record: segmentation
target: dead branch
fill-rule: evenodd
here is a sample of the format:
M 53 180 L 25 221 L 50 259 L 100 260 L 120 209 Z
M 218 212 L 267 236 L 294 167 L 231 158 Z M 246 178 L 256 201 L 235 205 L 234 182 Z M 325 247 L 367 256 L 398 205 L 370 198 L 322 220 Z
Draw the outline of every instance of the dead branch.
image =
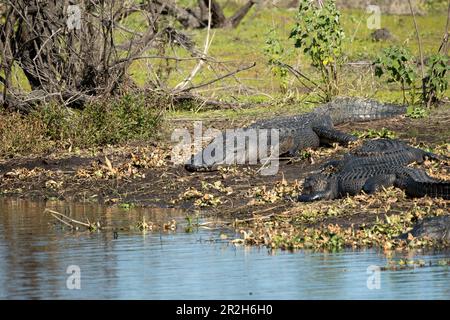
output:
M 167 75 L 161 75 L 157 60 L 168 65 L 169 60 L 177 64 L 182 61 L 197 60 L 197 64 L 171 94 L 179 94 L 209 85 L 248 68 L 244 67 L 197 86 L 192 85 L 192 81 L 206 62 L 211 67 L 215 64 L 222 64 L 207 56 L 212 39 L 209 29 L 223 27 L 236 27 L 251 8 L 256 1 L 247 1 L 230 19 L 224 16 L 223 9 L 216 0 L 197 0 L 198 8 L 182 8 L 172 0 L 143 0 L 128 6 L 123 2 L 111 0 L 100 1 L 90 0 L 79 0 L 76 5 L 68 6 L 72 2 L 53 0 L 4 0 L 1 8 L 0 39 L 0 82 L 4 88 L 0 96 L 0 103 L 6 108 L 27 113 L 45 103 L 53 101 L 66 106 L 83 109 L 85 105 L 97 98 L 119 95 L 129 88 L 137 88 L 127 73 L 132 63 L 138 60 L 145 60 L 150 71 L 147 90 L 158 92 L 167 92 L 168 86 L 165 82 Z M 187 28 L 209 28 L 203 51 L 198 51 L 189 36 L 171 26 L 167 26 L 167 18 L 160 20 L 164 16 L 172 16 Z M 144 21 L 146 29 L 135 30 L 126 24 L 125 18 L 140 14 Z M 11 80 L 19 70 L 24 74 L 32 92 L 25 91 L 20 84 L 13 84 Z M 177 57 L 169 54 L 165 51 L 173 46 L 179 46 L 188 51 L 191 57 Z M 69 23 L 74 16 L 69 15 L 74 10 L 79 10 L 76 23 Z M 118 32 L 122 35 L 120 44 L 116 39 Z
M 204 63 L 204 59 L 200 59 L 196 66 L 193 69 L 187 78 L 186 78 L 181 82 L 177 85 L 174 87 L 175 91 L 181 91 L 189 84 L 201 68 Z M 212 42 L 212 39 L 210 39 L 210 33 L 212 20 L 212 16 L 211 7 L 209 7 L 209 11 L 208 26 L 207 33 L 205 41 L 204 48 L 203 52 L 201 56 L 203 58 L 207 56 L 209 48 Z M 212 0 L 208 0 L 210 5 Z
M 76 228 L 76 224 L 90 229 L 98 228 L 98 222 L 97 224 L 93 224 L 88 221 L 88 223 L 82 222 L 71 218 L 59 212 L 46 208 L 43 213 L 49 213 L 59 221 L 69 226 L 74 229 Z
M 185 92 L 204 87 L 232 76 L 238 73 L 252 68 L 256 66 L 256 62 L 255 62 L 250 65 L 244 66 L 243 66 L 231 72 L 224 75 L 218 77 L 214 79 L 198 85 L 193 85 L 187 88 L 177 91 L 180 92 Z

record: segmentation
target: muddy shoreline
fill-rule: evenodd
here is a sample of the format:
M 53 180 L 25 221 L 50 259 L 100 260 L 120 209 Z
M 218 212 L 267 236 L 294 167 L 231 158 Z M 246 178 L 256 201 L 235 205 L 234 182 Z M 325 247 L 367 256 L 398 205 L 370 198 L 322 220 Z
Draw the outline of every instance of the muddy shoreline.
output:
M 362 196 L 334 201 L 324 201 L 314 204 L 299 204 L 293 200 L 302 188 L 302 182 L 306 175 L 325 161 L 348 152 L 348 148 L 338 146 L 311 151 L 308 158 L 281 162 L 278 174 L 271 176 L 262 176 L 256 173 L 258 168 L 253 167 L 234 167 L 208 173 L 188 173 L 182 166 L 170 164 L 171 145 L 163 141 L 149 144 L 138 143 L 115 147 L 108 147 L 95 151 L 82 151 L 77 154 L 53 154 L 0 160 L 0 196 L 38 200 L 60 200 L 80 202 L 93 202 L 124 207 L 140 206 L 185 209 L 188 215 L 198 214 L 231 220 L 238 219 L 244 227 L 252 229 L 260 217 L 262 222 L 281 219 L 279 231 L 300 226 L 314 229 L 327 228 L 331 225 L 344 229 L 371 226 L 386 219 L 386 215 L 423 210 L 428 215 L 449 214 L 449 201 L 428 198 L 408 200 L 400 190 L 391 190 L 372 196 Z M 450 108 L 443 106 L 426 119 L 412 119 L 403 116 L 393 119 L 343 125 L 339 127 L 342 131 L 349 132 L 387 129 L 394 132 L 398 137 L 415 145 L 434 149 L 450 157 Z M 425 163 L 427 171 L 448 179 L 450 175 L 450 163 Z M 216 127 L 226 126 L 224 122 L 210 124 Z M 420 216 L 411 218 L 411 223 L 417 220 Z

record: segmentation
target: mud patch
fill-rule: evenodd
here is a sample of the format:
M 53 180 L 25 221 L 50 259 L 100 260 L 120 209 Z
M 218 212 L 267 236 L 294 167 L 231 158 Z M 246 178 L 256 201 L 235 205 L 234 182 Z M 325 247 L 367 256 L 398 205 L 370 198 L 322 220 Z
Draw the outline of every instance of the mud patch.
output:
M 405 233 L 416 220 L 428 215 L 447 214 L 449 201 L 427 198 L 414 200 L 406 198 L 401 190 L 392 190 L 372 196 L 361 196 L 333 201 L 323 201 L 310 205 L 295 202 L 296 195 L 301 192 L 303 179 L 330 158 L 349 152 L 348 148 L 337 146 L 306 151 L 308 156 L 281 163 L 279 172 L 271 177 L 257 174 L 258 167 L 237 166 L 206 173 L 188 173 L 183 167 L 170 163 L 171 145 L 161 142 L 148 144 L 136 144 L 86 152 L 76 155 L 61 155 L 55 154 L 30 158 L 7 159 L 0 162 L 0 192 L 2 196 L 49 200 L 55 199 L 79 202 L 95 202 L 126 207 L 139 206 L 170 208 L 184 208 L 189 215 L 207 215 L 238 222 L 234 225 L 247 233 L 242 239 L 245 243 L 292 248 L 310 243 L 309 237 L 323 239 L 314 243 L 325 243 L 331 226 L 334 233 L 348 239 L 336 243 L 391 246 L 390 237 L 396 233 L 390 231 L 378 240 L 367 241 L 367 235 L 358 237 L 366 240 L 359 242 L 349 235 L 381 225 L 385 230 L 391 230 L 385 225 L 390 215 L 409 216 L 396 231 Z M 450 157 L 450 114 L 448 106 L 437 110 L 427 119 L 412 119 L 405 117 L 393 119 L 343 125 L 338 128 L 347 132 L 388 129 L 411 144 L 436 151 Z M 425 162 L 424 166 L 430 174 L 444 178 L 450 179 L 450 163 Z M 307 228 L 311 233 L 297 241 L 299 228 Z M 276 230 L 270 237 L 268 230 Z

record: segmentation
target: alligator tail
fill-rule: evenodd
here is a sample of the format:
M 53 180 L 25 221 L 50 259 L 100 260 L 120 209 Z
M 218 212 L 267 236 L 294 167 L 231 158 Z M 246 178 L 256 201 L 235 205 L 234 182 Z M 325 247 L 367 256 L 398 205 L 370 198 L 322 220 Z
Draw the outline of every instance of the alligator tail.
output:
M 450 157 L 446 156 L 447 155 L 442 155 L 436 154 L 429 152 L 425 152 L 424 156 L 431 160 L 440 161 L 450 161 Z
M 415 181 L 410 181 L 406 186 L 406 192 L 408 196 L 415 197 L 421 197 L 428 196 L 438 198 L 442 198 L 445 200 L 450 200 L 450 181 L 421 182 Z
M 330 114 L 334 125 L 351 122 L 361 122 L 380 119 L 391 118 L 400 115 L 406 114 L 407 109 L 406 106 L 402 106 L 386 103 L 381 103 L 374 100 L 349 97 L 340 97 L 342 98 L 337 98 L 331 102 L 323 106 L 318 108 L 317 113 L 325 112 Z

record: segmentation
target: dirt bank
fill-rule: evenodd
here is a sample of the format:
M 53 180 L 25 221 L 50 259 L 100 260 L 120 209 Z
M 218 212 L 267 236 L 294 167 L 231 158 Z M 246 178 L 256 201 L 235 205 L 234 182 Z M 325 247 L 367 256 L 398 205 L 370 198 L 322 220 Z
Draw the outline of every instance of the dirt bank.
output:
M 77 154 L 60 154 L 42 155 L 29 158 L 2 159 L 0 163 L 0 192 L 3 196 L 38 199 L 57 199 L 81 202 L 97 202 L 125 207 L 140 206 L 173 207 L 186 209 L 188 214 L 200 213 L 227 219 L 239 219 L 242 227 L 251 229 L 253 235 L 267 232 L 265 224 L 259 225 L 254 221 L 276 221 L 279 230 L 294 232 L 301 226 L 320 230 L 334 224 L 343 230 L 375 225 L 381 221 L 386 222 L 386 216 L 411 213 L 408 221 L 399 222 L 406 231 L 416 220 L 428 215 L 448 214 L 449 201 L 427 198 L 411 200 L 407 198 L 401 190 L 391 189 L 372 196 L 361 196 L 334 201 L 325 201 L 313 204 L 300 204 L 293 200 L 302 188 L 302 182 L 306 175 L 331 157 L 348 152 L 348 148 L 338 146 L 311 151 L 305 157 L 282 162 L 278 174 L 271 176 L 260 176 L 255 167 L 234 167 L 208 173 L 189 173 L 178 165 L 172 165 L 170 161 L 171 147 L 167 141 L 149 144 L 130 144 L 126 146 L 110 147 L 94 151 L 84 151 Z M 347 132 L 368 132 L 372 134 L 392 131 L 400 138 L 425 148 L 431 148 L 436 152 L 450 156 L 450 108 L 442 107 L 427 118 L 413 119 L 402 116 L 394 119 L 343 125 L 338 128 Z M 450 180 L 450 164 L 443 162 L 439 163 L 427 162 L 423 165 L 431 174 Z M 227 127 L 227 122 L 210 122 L 216 127 Z M 257 244 L 262 241 L 248 236 L 246 241 Z

